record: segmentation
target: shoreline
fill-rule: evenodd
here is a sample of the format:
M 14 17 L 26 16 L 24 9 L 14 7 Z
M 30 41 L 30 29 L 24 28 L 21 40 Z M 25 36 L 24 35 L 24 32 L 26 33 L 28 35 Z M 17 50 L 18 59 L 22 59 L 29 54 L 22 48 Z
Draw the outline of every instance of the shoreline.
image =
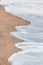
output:
M 20 42 L 22 41 L 16 38 L 11 36 L 10 33 L 10 32 L 15 31 L 16 31 L 15 28 L 15 26 L 18 26 L 21 25 L 19 26 L 24 25 L 28 25 L 30 23 L 28 21 L 24 20 L 23 19 L 16 16 L 14 16 L 8 13 L 6 13 L 4 9 L 2 9 L 4 8 L 0 6 L 0 65 L 10 65 L 7 60 L 9 56 L 10 56 L 14 53 L 20 51 L 21 51 L 21 50 L 15 47 L 15 44 L 19 42 Z

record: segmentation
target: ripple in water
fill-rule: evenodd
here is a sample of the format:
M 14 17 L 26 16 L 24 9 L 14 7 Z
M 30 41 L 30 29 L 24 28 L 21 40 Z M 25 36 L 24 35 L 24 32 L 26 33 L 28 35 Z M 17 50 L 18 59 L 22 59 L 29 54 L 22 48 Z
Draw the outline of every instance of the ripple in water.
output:
M 30 25 L 22 26 L 17 26 L 15 27 L 17 31 L 18 32 L 10 32 L 11 35 L 18 38 L 22 40 L 24 40 L 24 42 L 18 43 L 15 45 L 16 47 L 22 49 L 22 51 L 20 52 L 15 53 L 11 56 L 9 57 L 8 61 L 12 63 L 12 65 L 43 65 L 43 0 L 1 0 L 0 3 L 0 5 L 4 6 L 6 12 L 8 12 L 12 14 L 13 15 L 15 15 L 29 21 L 31 21 L 31 24 Z

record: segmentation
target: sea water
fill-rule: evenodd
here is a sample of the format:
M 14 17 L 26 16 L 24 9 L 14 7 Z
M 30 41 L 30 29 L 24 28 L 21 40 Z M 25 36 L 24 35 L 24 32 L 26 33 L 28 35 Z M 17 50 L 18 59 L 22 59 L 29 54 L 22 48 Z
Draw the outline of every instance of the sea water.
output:
M 31 22 L 30 26 L 29 24 L 25 26 L 17 26 L 14 28 L 18 31 L 14 32 L 10 32 L 10 36 L 11 35 L 18 38 L 22 40 L 24 40 L 24 42 L 17 43 L 15 46 L 18 48 L 22 49 L 22 51 L 20 52 L 15 53 L 11 56 L 9 57 L 8 61 L 12 63 L 12 65 L 43 65 L 43 0 L 1 0 L 0 3 L 1 6 L 4 6 L 5 11 L 11 14 L 22 18 L 23 19 L 30 21 L 31 21 Z

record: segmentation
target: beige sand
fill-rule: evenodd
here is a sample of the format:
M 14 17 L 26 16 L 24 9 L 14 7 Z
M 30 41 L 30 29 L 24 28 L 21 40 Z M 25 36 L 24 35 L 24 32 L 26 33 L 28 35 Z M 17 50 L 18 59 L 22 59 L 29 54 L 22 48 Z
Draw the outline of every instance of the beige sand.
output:
M 0 65 L 10 65 L 7 60 L 9 56 L 16 52 L 20 51 L 20 49 L 17 49 L 14 44 L 18 43 L 16 42 L 20 42 L 22 41 L 18 39 L 11 36 L 10 33 L 11 31 L 15 31 L 15 28 L 13 27 L 20 25 L 27 25 L 28 24 L 28 20 L 26 23 L 26 21 L 21 19 L 21 18 L 15 16 L 9 15 L 11 14 L 5 13 L 5 12 L 3 8 L 4 7 L 0 7 Z

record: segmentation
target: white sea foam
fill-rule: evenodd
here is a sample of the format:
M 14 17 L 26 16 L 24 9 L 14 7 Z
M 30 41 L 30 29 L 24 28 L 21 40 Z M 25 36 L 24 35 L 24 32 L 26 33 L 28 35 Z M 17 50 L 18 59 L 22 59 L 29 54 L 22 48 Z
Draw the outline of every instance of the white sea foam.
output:
M 1 1 L 5 6 L 6 2 L 8 5 L 8 3 L 12 3 L 12 2 L 16 4 L 16 5 L 23 6 L 28 6 L 39 7 L 43 7 L 43 1 L 41 0 L 1 0 Z
M 43 0 L 1 0 L 0 3 L 0 5 L 4 6 L 5 11 L 12 14 L 13 15 L 15 15 L 29 21 L 31 21 L 31 24 L 30 25 L 22 26 L 17 26 L 15 27 L 17 31 L 18 32 L 11 32 L 10 34 L 13 36 L 25 41 L 26 42 L 17 43 L 15 46 L 18 48 L 20 48 L 24 51 L 18 52 L 16 53 L 11 56 L 11 57 L 7 60 L 13 64 L 11 65 L 43 65 Z
M 29 7 L 18 6 L 10 5 L 11 6 L 6 6 L 5 8 L 6 12 L 8 12 L 12 14 L 13 15 L 15 15 L 24 19 L 32 22 L 31 26 L 32 25 L 42 27 L 43 27 L 43 8 L 41 8 Z M 11 9 L 12 9 L 12 10 L 11 11 Z M 32 12 L 32 10 L 33 10 L 33 11 Z
M 38 44 L 40 43 L 30 42 L 21 42 L 23 43 L 18 43 L 14 45 L 18 48 L 20 48 L 25 51 L 38 51 L 36 52 L 42 51 L 43 53 L 43 43 Z
M 20 39 L 26 41 L 30 41 L 28 40 L 40 43 L 43 42 L 43 33 L 30 33 L 26 32 L 28 33 L 22 32 L 12 32 L 10 33 L 13 37 L 14 36 Z
M 43 15 L 43 8 L 39 8 L 31 7 L 26 7 L 20 6 L 8 5 L 10 6 L 6 6 L 6 8 L 9 8 L 9 13 L 11 12 L 13 15 L 12 11 L 15 13 L 15 11 L 19 13 L 17 14 L 26 14 L 24 13 L 29 14 L 30 13 L 31 14 L 42 15 Z M 11 8 L 12 10 L 10 11 Z M 32 10 L 33 8 L 33 12 Z
M 10 5 L 10 4 L 15 2 L 15 0 L 1 0 L 0 3 L 0 5 L 4 6 L 9 5 Z
M 27 26 L 17 26 L 15 27 L 18 32 L 23 32 L 34 33 L 41 33 L 42 32 L 43 34 L 43 27 L 39 27 L 26 25 Z
M 20 52 L 22 53 L 18 52 L 20 53 L 16 53 L 11 56 L 8 60 L 8 61 L 12 62 L 12 65 L 32 65 L 30 64 L 35 65 L 43 65 L 43 52 Z

